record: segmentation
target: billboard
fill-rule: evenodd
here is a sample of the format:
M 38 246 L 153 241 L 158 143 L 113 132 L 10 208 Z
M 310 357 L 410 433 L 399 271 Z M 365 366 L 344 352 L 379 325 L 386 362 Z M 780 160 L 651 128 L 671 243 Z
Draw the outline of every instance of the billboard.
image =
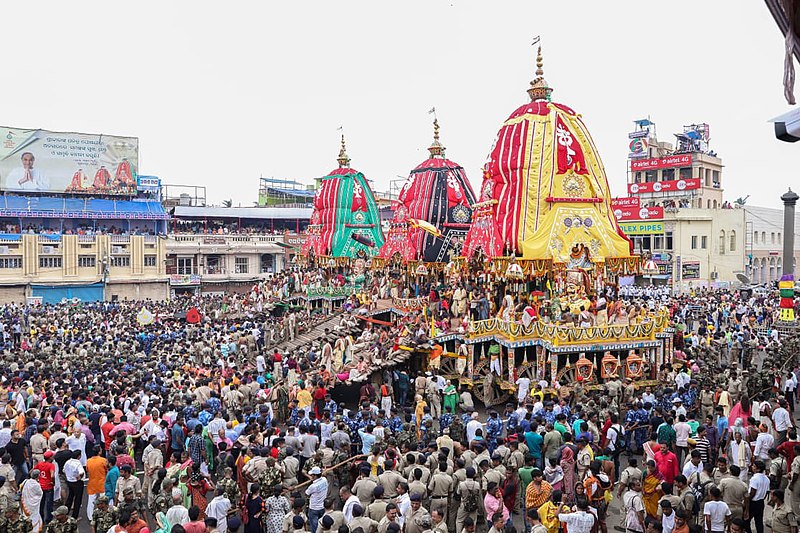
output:
M 679 193 L 690 190 L 698 189 L 702 186 L 699 178 L 683 179 L 657 182 L 635 183 L 628 183 L 628 194 L 657 193 Z
M 618 198 L 611 198 L 611 205 L 612 209 L 623 208 L 638 208 L 640 205 L 640 199 L 637 197 L 622 197 Z
M 45 130 L 31 130 L 0 127 L 0 190 L 16 192 L 35 192 L 130 196 L 136 194 L 138 169 L 138 139 L 130 137 L 53 132 Z
M 161 184 L 160 178 L 153 176 L 141 176 L 141 175 L 137 177 L 137 190 L 144 192 L 157 192 L 160 190 Z
M 664 233 L 664 226 L 663 222 L 619 222 L 620 227 L 626 235 L 646 235 Z
M 644 206 L 642 207 L 634 207 L 626 208 L 620 207 L 613 210 L 615 216 L 618 221 L 655 220 L 660 220 L 664 218 L 664 212 L 663 207 L 659 206 L 649 207 Z
M 692 154 L 680 154 L 661 158 L 656 158 L 631 161 L 630 167 L 632 171 L 652 170 L 666 168 L 688 166 L 692 164 Z
M 629 152 L 628 157 L 632 160 L 640 160 L 648 157 L 649 153 L 648 148 L 648 141 L 646 137 L 632 138 L 629 143 Z
M 700 261 L 687 261 L 682 264 L 681 269 L 681 278 L 684 280 L 696 280 L 700 279 Z

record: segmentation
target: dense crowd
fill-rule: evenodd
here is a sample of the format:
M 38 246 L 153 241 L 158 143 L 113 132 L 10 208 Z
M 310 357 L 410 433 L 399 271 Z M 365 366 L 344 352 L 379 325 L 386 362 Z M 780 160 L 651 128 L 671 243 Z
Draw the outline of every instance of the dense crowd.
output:
M 786 340 L 758 320 L 769 315 L 770 302 L 717 291 L 686 298 L 610 295 L 629 306 L 669 312 L 676 326 L 672 361 L 650 371 L 656 384 L 639 388 L 632 380 L 612 379 L 595 388 L 577 382 L 569 392 L 519 378 L 513 404 L 478 411 L 469 388 L 440 374 L 436 365 L 395 364 L 403 344 L 437 346 L 428 316 L 445 328 L 468 317 L 474 293 L 487 298 L 490 316 L 522 321 L 523 308 L 470 281 L 444 290 L 426 285 L 426 313 L 408 313 L 392 325 L 367 320 L 380 298 L 412 296 L 412 288 L 384 272 L 365 276 L 362 286 L 345 300 L 342 311 L 291 304 L 293 296 L 310 288 L 331 289 L 352 283 L 344 274 L 296 269 L 255 285 L 247 294 L 173 301 L 0 307 L 3 350 L 0 356 L 0 503 L 4 532 L 73 532 L 84 519 L 95 533 L 186 533 L 241 531 L 248 533 L 344 533 L 511 532 L 518 528 L 537 533 L 606 533 L 609 503 L 622 508 L 621 525 L 629 532 L 678 533 L 763 528 L 766 504 L 773 532 L 796 532 L 795 517 L 800 508 L 800 448 L 793 415 L 799 368 L 784 357 Z

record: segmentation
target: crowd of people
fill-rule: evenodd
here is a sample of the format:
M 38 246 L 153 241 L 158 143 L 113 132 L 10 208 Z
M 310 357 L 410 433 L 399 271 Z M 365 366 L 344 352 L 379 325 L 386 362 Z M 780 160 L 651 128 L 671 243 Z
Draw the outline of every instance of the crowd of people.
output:
M 370 274 L 338 310 L 293 304 L 291 299 L 313 287 L 334 289 L 349 283 L 345 276 L 298 268 L 259 283 L 246 294 L 161 302 L 130 302 L 44 306 L 7 305 L 0 307 L 0 393 L 0 526 L 9 531 L 64 533 L 91 526 L 93 533 L 198 533 L 208 531 L 258 533 L 447 533 L 534 531 L 538 533 L 606 533 L 609 504 L 621 510 L 621 526 L 630 532 L 763 531 L 765 505 L 776 533 L 795 533 L 800 501 L 800 447 L 793 417 L 800 366 L 785 356 L 788 339 L 758 326 L 775 303 L 717 291 L 685 298 L 613 295 L 628 305 L 670 313 L 676 328 L 672 361 L 650 371 L 656 380 L 643 388 L 630 380 L 610 379 L 600 387 L 574 386 L 567 395 L 549 383 L 518 382 L 514 401 L 497 410 L 476 405 L 469 387 L 425 364 L 396 363 L 404 342 L 435 344 L 428 312 L 451 324 L 470 314 L 473 294 L 488 296 L 492 291 L 468 282 L 445 291 L 429 286 L 426 313 L 408 313 L 394 323 L 369 322 L 369 311 L 381 298 L 411 296 L 409 289 L 385 273 Z M 490 313 L 520 321 L 518 307 L 491 296 Z M 156 317 L 152 323 L 141 319 L 142 307 Z M 312 332 L 309 342 L 294 342 L 304 332 Z

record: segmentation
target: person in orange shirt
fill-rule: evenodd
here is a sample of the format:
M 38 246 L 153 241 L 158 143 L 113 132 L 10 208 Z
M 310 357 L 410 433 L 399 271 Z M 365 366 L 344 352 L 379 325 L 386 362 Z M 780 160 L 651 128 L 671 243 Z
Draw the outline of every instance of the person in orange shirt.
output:
M 101 445 L 96 445 L 94 449 L 94 455 L 87 460 L 86 469 L 88 476 L 87 490 L 88 498 L 87 515 L 91 517 L 93 512 L 96 498 L 105 492 L 105 481 L 109 468 L 106 458 L 100 455 L 101 449 Z

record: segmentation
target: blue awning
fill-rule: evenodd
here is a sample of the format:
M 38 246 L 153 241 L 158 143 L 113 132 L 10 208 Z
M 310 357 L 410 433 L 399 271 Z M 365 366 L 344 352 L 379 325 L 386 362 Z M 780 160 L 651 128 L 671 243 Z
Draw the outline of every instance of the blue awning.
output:
M 0 217 L 27 218 L 58 218 L 81 219 L 85 218 L 106 219 L 168 220 L 169 216 L 160 202 L 149 200 L 140 201 L 130 200 L 114 200 L 89 198 L 85 199 L 46 197 L 32 197 L 5 195 L 0 197 Z

